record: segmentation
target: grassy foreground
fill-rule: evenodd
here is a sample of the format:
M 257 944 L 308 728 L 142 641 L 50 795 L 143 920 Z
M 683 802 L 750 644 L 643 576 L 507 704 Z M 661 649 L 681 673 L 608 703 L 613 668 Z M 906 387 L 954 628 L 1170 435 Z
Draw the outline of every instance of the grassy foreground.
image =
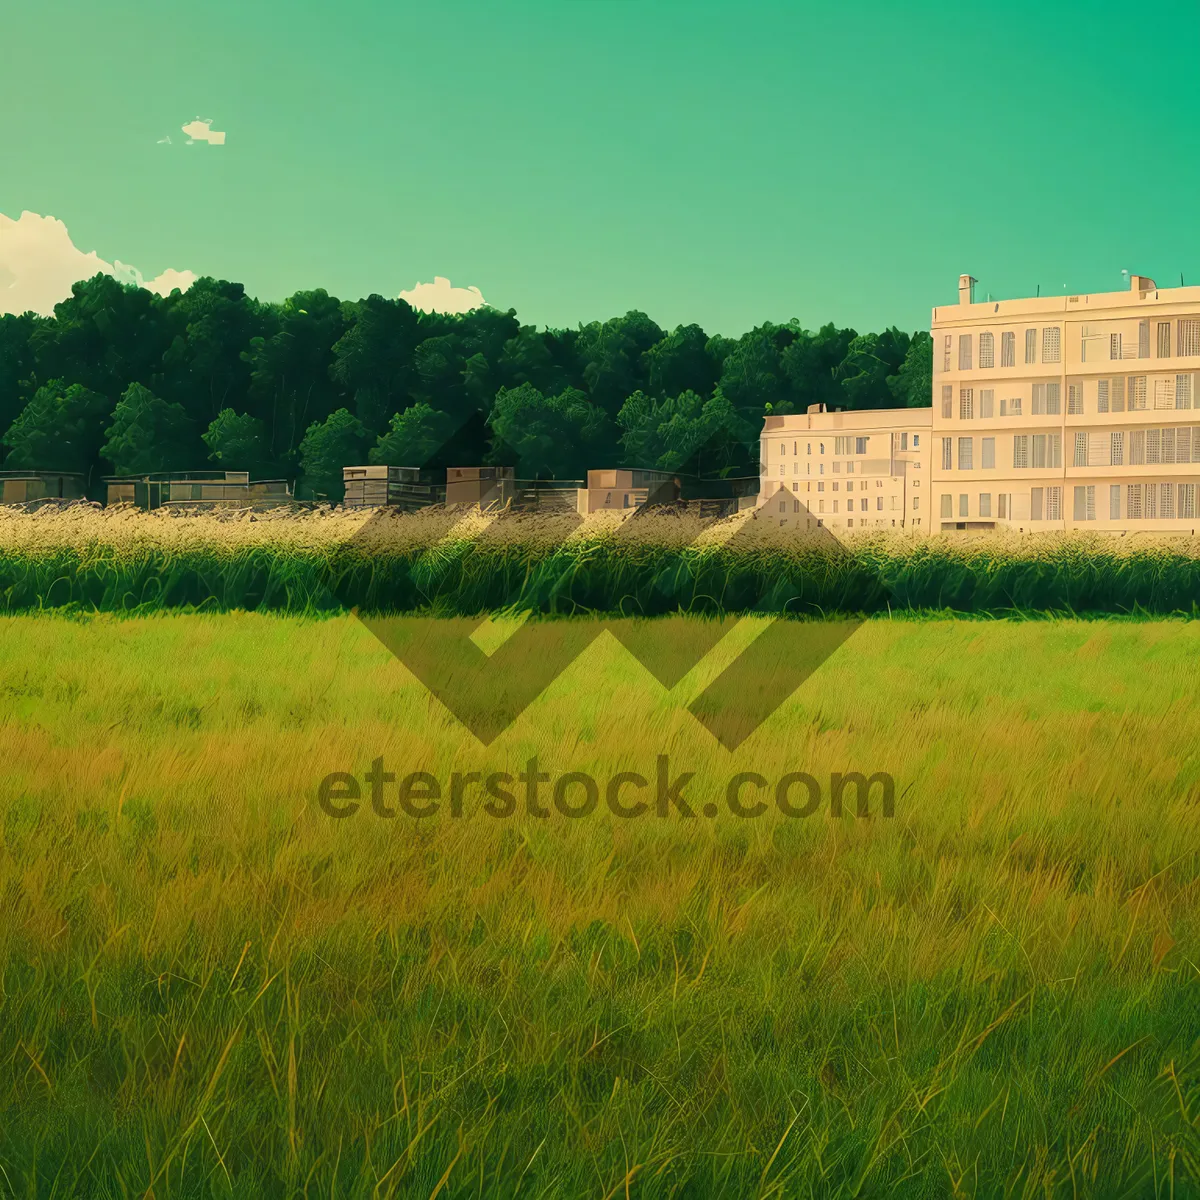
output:
M 1200 629 L 1191 622 L 868 622 L 735 752 L 726 752 L 682 706 L 723 665 L 724 643 L 668 694 L 609 637 L 601 637 L 490 747 L 475 742 L 352 617 L 309 620 L 239 614 L 84 619 L 0 618 L 0 829 L 0 1191 L 21 1196 L 977 1196 L 1194 1196 L 1200 1183 L 1200 705 L 1196 685 Z M 469 801 L 462 816 L 330 819 L 317 804 L 318 781 L 334 770 L 363 775 L 377 756 L 393 772 L 516 771 L 534 754 L 545 772 L 654 773 L 656 755 L 695 776 L 686 793 L 697 810 L 736 773 L 887 771 L 897 780 L 895 817 L 683 817 L 491 818 Z
M 27 513 L 0 508 L 0 613 L 62 609 L 146 614 L 165 610 L 252 611 L 305 615 L 352 611 L 470 616 L 509 609 L 556 615 L 619 614 L 630 617 L 761 612 L 816 615 L 888 613 L 1198 615 L 1200 611 L 1200 542 L 1185 528 L 1179 536 L 1056 534 L 916 538 L 889 530 L 836 539 L 826 531 L 810 535 L 773 526 L 769 509 L 716 521 L 655 511 L 641 513 L 480 515 L 450 508 L 410 514 L 331 511 L 176 515 L 78 505 Z

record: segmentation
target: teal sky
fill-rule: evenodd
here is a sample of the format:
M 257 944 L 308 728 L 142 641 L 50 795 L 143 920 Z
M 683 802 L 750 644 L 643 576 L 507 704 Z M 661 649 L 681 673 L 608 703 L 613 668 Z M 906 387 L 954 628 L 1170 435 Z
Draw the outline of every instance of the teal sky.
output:
M 77 248 L 136 265 L 149 277 L 170 266 L 238 280 L 263 299 L 318 285 L 344 298 L 402 290 L 440 274 L 537 324 L 570 325 L 640 307 L 665 326 L 691 321 L 733 335 L 765 319 L 928 328 L 930 306 L 954 301 L 957 273 L 969 269 L 995 297 L 1118 289 L 1122 267 L 1168 284 L 1200 282 L 1200 9 L 1194 0 L 1162 0 L 1150 8 L 1093 0 L 1021 0 L 988 8 L 954 1 L 843 0 L 825 5 L 761 0 L 392 0 L 209 0 L 44 0 L 6 6 L 0 21 L 0 213 L 49 213 L 65 221 Z M 226 146 L 183 146 L 179 127 L 199 114 L 228 135 Z

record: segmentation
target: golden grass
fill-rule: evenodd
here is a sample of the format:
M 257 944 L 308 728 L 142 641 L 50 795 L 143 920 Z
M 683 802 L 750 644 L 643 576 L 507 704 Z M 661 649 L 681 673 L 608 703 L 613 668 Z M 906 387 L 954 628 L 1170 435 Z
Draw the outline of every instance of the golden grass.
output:
M 723 644 L 668 694 L 605 635 L 488 748 L 478 745 L 353 618 L 315 621 L 236 615 L 0 620 L 4 922 L 0 923 L 0 1167 L 17 1193 L 312 1195 L 797 1195 L 1186 1194 L 1200 1184 L 1198 834 L 1197 627 L 1190 623 L 867 623 L 736 752 L 725 752 L 684 709 L 731 654 Z M 535 755 L 544 771 L 653 774 L 658 753 L 697 777 L 686 793 L 697 810 L 736 772 L 888 771 L 898 783 L 895 818 L 619 819 L 464 816 L 329 819 L 316 803 L 319 780 L 333 770 L 364 774 L 377 755 L 394 772 L 515 771 Z

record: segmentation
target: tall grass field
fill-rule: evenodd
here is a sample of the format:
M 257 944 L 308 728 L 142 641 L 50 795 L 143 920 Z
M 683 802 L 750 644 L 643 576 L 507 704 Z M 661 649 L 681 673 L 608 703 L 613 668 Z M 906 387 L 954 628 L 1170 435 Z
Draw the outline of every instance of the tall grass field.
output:
M 426 612 L 463 616 L 509 609 L 550 615 L 618 614 L 629 617 L 676 614 L 779 613 L 814 616 L 933 612 L 981 615 L 1195 615 L 1200 601 L 1200 543 L 1190 536 L 1026 535 L 918 538 L 889 531 L 841 540 L 778 529 L 748 512 L 722 521 L 650 512 L 623 521 L 620 514 L 513 514 L 483 517 L 447 509 L 414 514 L 331 512 L 180 516 L 77 505 L 28 513 L 0 509 L 0 613 L 54 609 L 135 613 L 175 609 L 210 611 L 244 610 L 306 615 L 322 612 Z
M 119 551 L 116 524 L 89 540 L 40 522 L 2 523 L 8 608 L 21 610 L 55 570 L 71 613 L 0 616 L 0 1194 L 27 1197 L 852 1197 L 1187 1197 L 1200 1190 L 1200 627 L 1190 620 L 868 620 L 735 751 L 726 751 L 686 709 L 736 651 L 740 626 L 668 692 L 608 633 L 597 638 L 494 742 L 481 746 L 353 616 L 160 612 L 127 619 L 88 608 L 170 609 L 198 579 L 226 608 L 255 593 L 262 609 L 308 608 L 324 524 L 293 525 L 294 575 L 274 535 L 238 525 L 233 550 L 198 550 L 186 522 L 129 521 L 132 550 Z M 693 811 L 619 818 L 604 803 L 587 816 L 488 813 L 475 786 L 428 816 L 376 812 L 363 779 L 373 769 L 438 778 L 522 772 L 654 775 L 663 756 Z M 731 812 L 725 783 L 744 772 L 775 784 L 800 771 L 820 781 L 853 771 L 891 775 L 895 809 L 820 806 L 809 817 Z M 1114 549 L 1070 579 L 1143 570 L 1120 602 L 1192 587 L 1189 551 Z M 991 550 L 852 547 L 856 561 L 957 563 L 982 588 Z M 321 807 L 321 782 L 336 773 L 359 781 L 360 809 L 337 819 Z M 1043 605 L 1017 593 L 1014 607 L 1059 607 L 1049 568 Z M 150 598 L 146 560 L 161 568 L 163 595 Z M 1010 578 L 1038 579 L 1036 550 Z M 666 637 L 701 617 L 660 619 Z M 474 579 L 465 558 L 444 578 Z M 637 595 L 638 565 L 619 586 Z

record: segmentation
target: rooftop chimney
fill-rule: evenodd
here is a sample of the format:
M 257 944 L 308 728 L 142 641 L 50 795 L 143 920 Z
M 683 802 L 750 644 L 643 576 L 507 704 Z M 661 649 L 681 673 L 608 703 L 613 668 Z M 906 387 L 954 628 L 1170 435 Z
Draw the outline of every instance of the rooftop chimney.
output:
M 959 277 L 958 293 L 959 291 L 959 304 L 970 304 L 974 303 L 974 287 L 977 281 L 976 279 L 968 274 L 964 274 Z
M 1156 290 L 1156 283 L 1150 278 L 1138 275 L 1130 275 L 1130 290 L 1135 291 Z

